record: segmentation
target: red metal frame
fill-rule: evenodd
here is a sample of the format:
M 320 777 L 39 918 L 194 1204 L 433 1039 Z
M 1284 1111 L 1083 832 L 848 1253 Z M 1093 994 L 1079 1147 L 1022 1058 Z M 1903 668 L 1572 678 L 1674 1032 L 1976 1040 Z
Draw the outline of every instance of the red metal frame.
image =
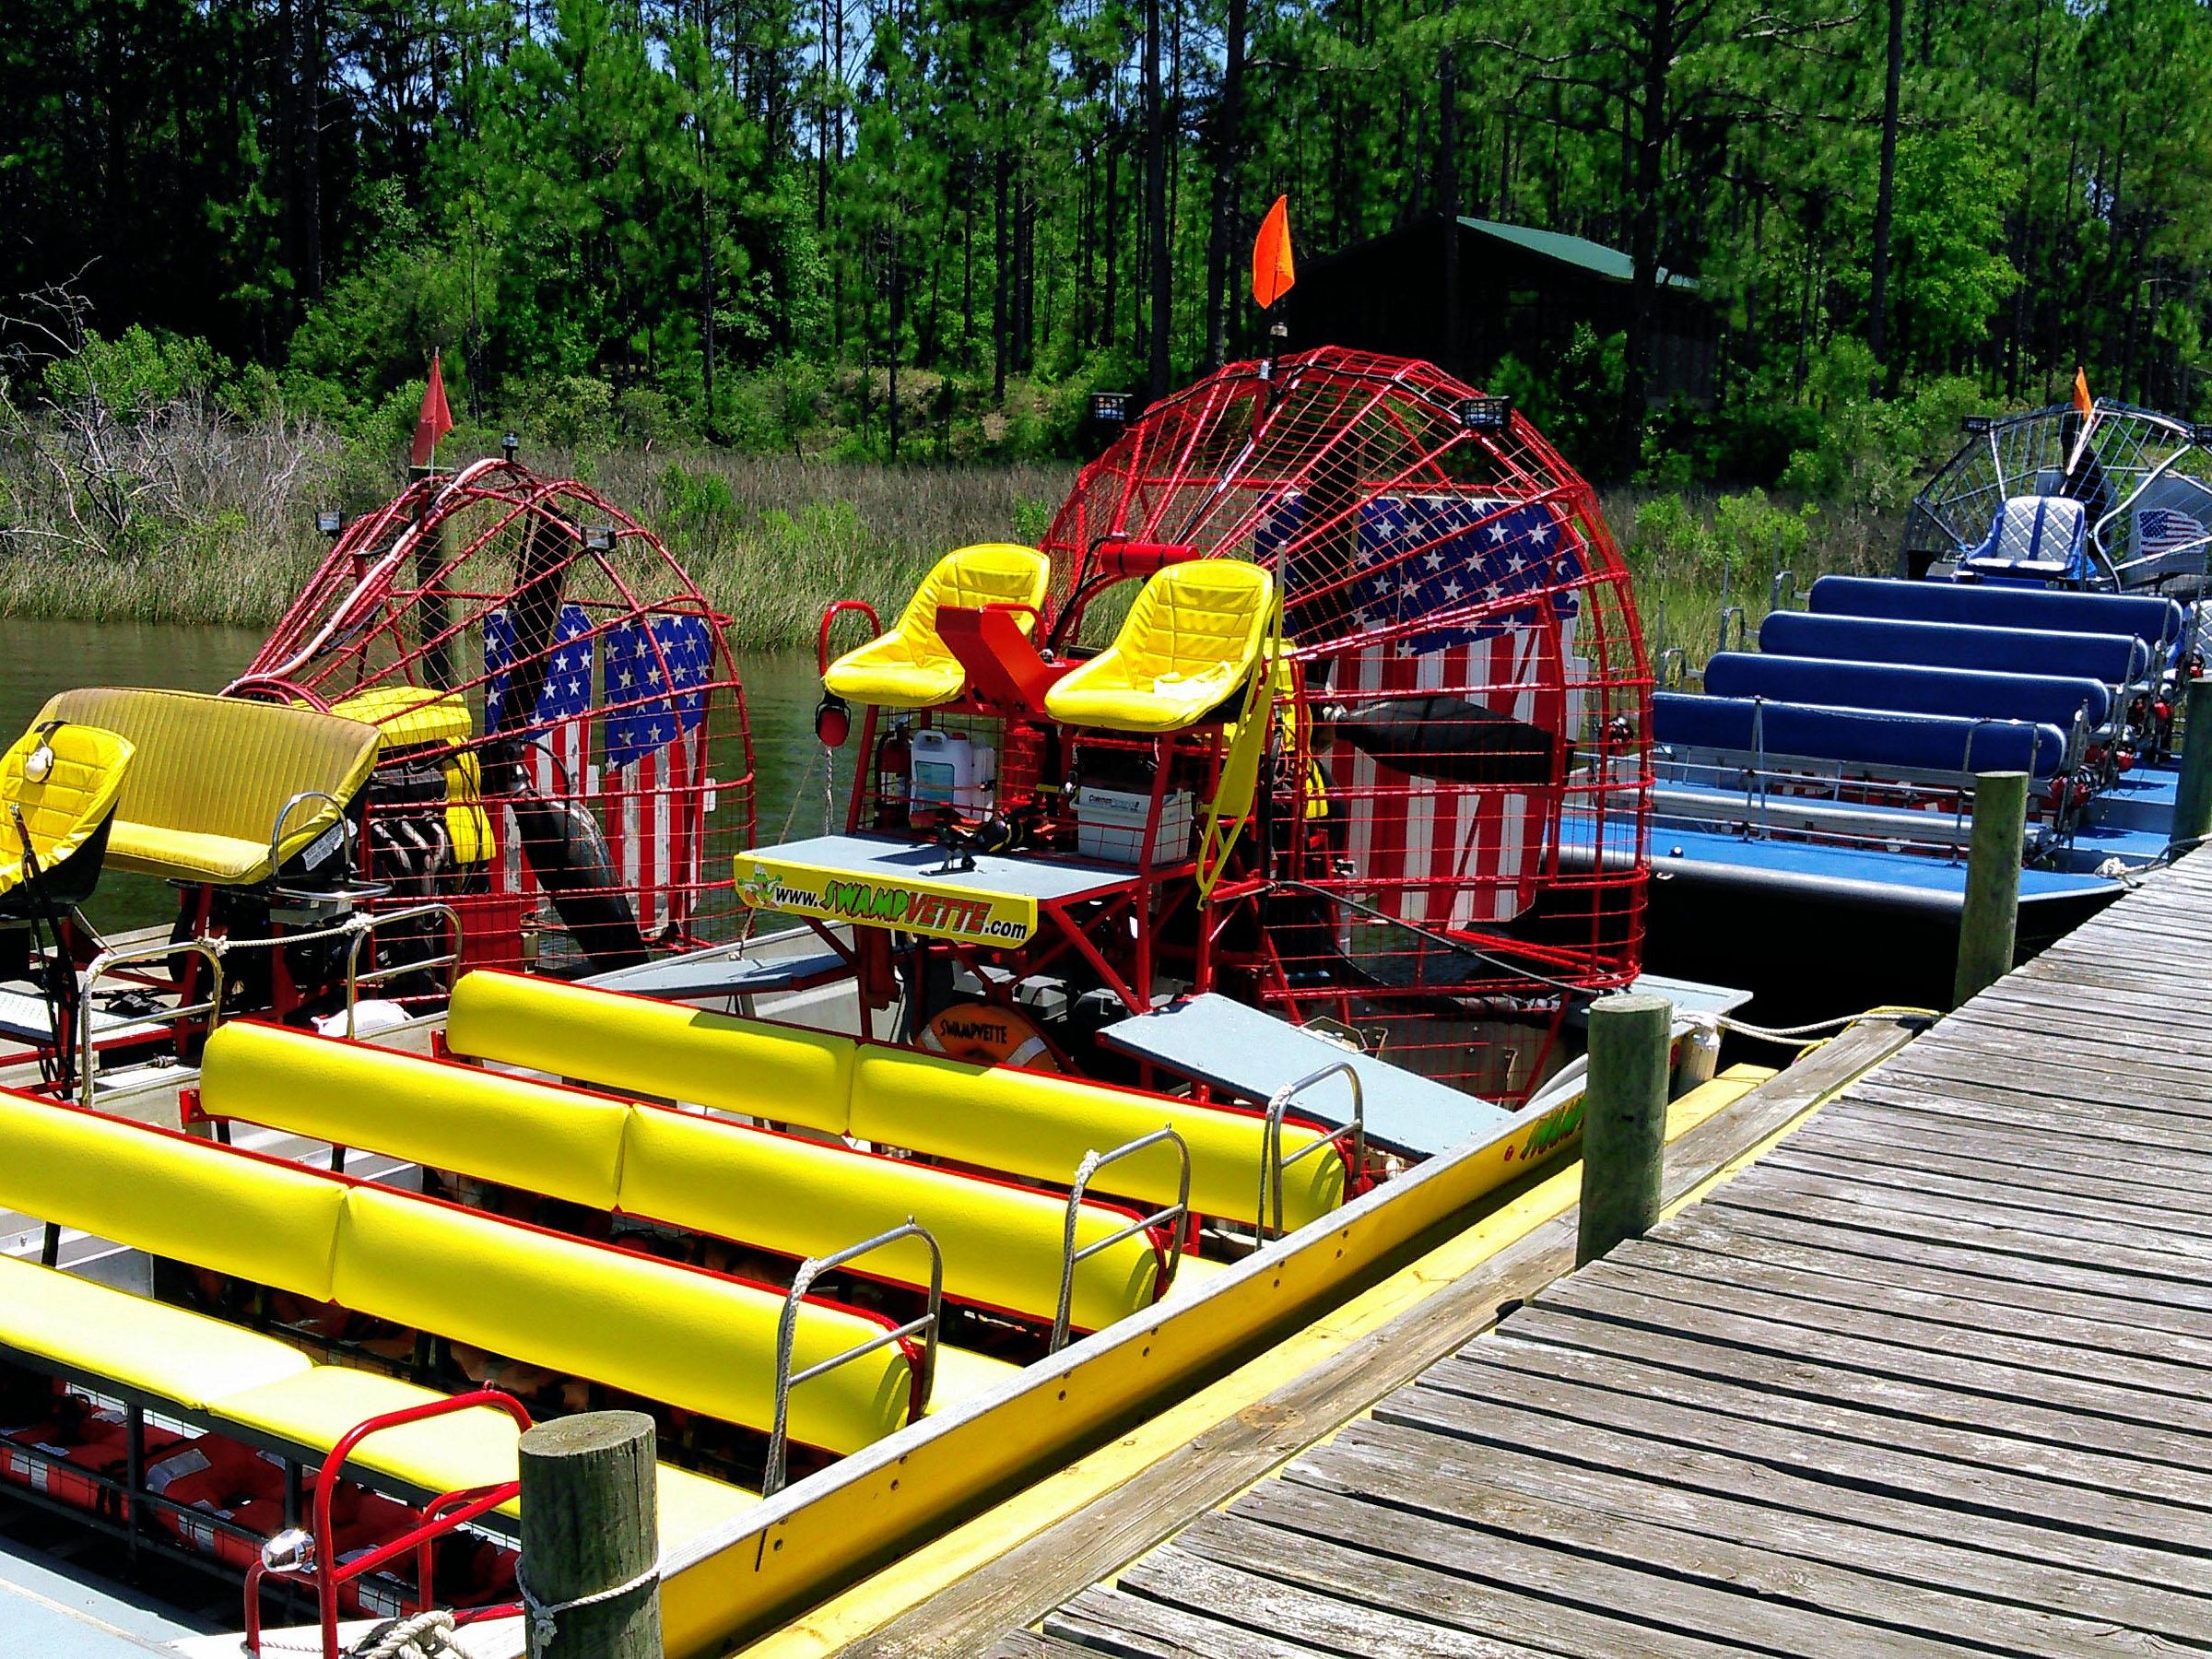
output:
M 274 1569 L 259 1559 L 249 1567 L 245 1585 L 245 1651 L 252 1655 L 261 1653 L 261 1585 L 265 1575 L 314 1577 L 324 1659 L 338 1659 L 338 1593 L 342 1586 L 412 1552 L 418 1557 L 418 1609 L 429 1606 L 432 1593 L 432 1547 L 436 1539 L 517 1498 L 520 1480 L 444 1494 L 433 1500 L 420 1524 L 347 1563 L 336 1560 L 331 1501 L 345 1464 L 362 1441 L 389 1430 L 468 1409 L 489 1407 L 504 1410 L 524 1432 L 533 1425 L 531 1416 L 519 1401 L 497 1390 L 482 1389 L 371 1417 L 347 1431 L 325 1457 L 316 1477 L 312 1517 L 312 1558 L 303 1569 Z
M 1201 900 L 1188 861 L 1136 864 L 1112 904 L 1041 903 L 1039 935 L 1018 952 L 929 942 L 924 951 L 1029 974 L 1060 961 L 1138 1011 L 1149 1006 L 1159 969 L 1302 1019 L 1324 1009 L 1349 1023 L 1387 1028 L 1397 1057 L 1487 1097 L 1517 1102 L 1541 1079 L 1572 1002 L 1630 982 L 1640 965 L 1647 880 L 1650 672 L 1624 566 L 1590 488 L 1517 413 L 1495 427 L 1475 425 L 1477 392 L 1427 364 L 1327 347 L 1266 364 L 1237 363 L 1157 404 L 1079 477 L 1041 545 L 1053 564 L 1046 635 L 1057 672 L 1083 654 L 1085 624 L 1111 588 L 1189 557 L 1249 559 L 1277 578 L 1291 689 L 1270 696 L 1272 766 L 1229 865 Z M 1046 772 L 1064 747 L 1150 749 L 1154 764 L 1145 831 L 1148 856 L 1170 790 L 1188 786 L 1202 806 L 1221 775 L 1218 726 L 1151 741 L 1056 728 L 982 617 L 948 613 L 947 643 L 971 670 L 961 700 L 913 716 L 914 726 L 965 723 L 1000 748 L 998 809 L 1042 819 L 1031 844 L 1044 857 L 1068 845 L 1072 815 Z M 870 822 L 878 722 L 870 709 L 846 824 Z M 888 1004 L 888 945 L 862 936 L 865 1006 Z

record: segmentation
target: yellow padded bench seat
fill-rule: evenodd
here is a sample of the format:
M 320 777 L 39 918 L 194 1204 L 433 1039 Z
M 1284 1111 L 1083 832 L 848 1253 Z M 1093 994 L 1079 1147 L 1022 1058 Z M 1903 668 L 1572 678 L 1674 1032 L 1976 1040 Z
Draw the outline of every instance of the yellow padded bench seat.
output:
M 0 1097 L 0 1206 L 196 1265 L 287 1289 L 759 1430 L 771 1427 L 777 1329 L 783 1297 L 768 1289 L 652 1257 L 580 1241 L 438 1202 L 5 1090 Z M 918 1378 L 907 1346 L 894 1343 L 799 1386 L 791 1395 L 791 1438 L 841 1453 L 857 1450 L 904 1424 L 917 1408 Z M 880 1335 L 888 1322 L 830 1303 L 807 1302 L 796 1324 L 795 1371 Z
M 217 1428 L 241 1428 L 312 1453 L 326 1454 L 348 1431 L 370 1418 L 435 1401 L 439 1394 L 378 1373 L 313 1363 L 302 1352 L 277 1339 L 65 1272 L 0 1255 L 0 1347 L 65 1377 L 115 1384 L 171 1404 Z M 363 1442 L 349 1463 L 432 1495 L 516 1479 L 518 1428 L 506 1412 L 485 1406 L 383 1430 Z M 749 1491 L 664 1464 L 656 1477 L 661 1536 L 665 1547 L 707 1532 L 740 1513 L 756 1500 Z
M 373 1417 L 436 1401 L 438 1393 L 374 1372 L 336 1366 L 322 1366 L 219 1400 L 204 1414 L 219 1429 L 231 1426 L 292 1444 L 328 1452 L 350 1429 Z M 487 1406 L 428 1418 L 380 1431 L 361 1442 L 347 1463 L 432 1495 L 517 1479 L 519 1428 L 506 1412 Z M 754 1493 L 665 1463 L 658 1465 L 656 1487 L 660 1542 L 664 1550 L 712 1530 L 757 1502 Z M 501 1509 L 512 1515 L 520 1506 L 512 1501 Z
M 160 1397 L 190 1410 L 203 1410 L 216 1399 L 297 1378 L 313 1368 L 307 1356 L 279 1339 L 249 1332 L 224 1321 L 151 1300 L 103 1284 L 16 1258 L 0 1255 L 0 1345 L 68 1375 L 88 1374 Z
M 1260 1114 L 1006 1067 L 982 1067 L 846 1037 L 717 1014 L 610 991 L 492 971 L 463 976 L 448 1010 L 447 1045 L 455 1054 L 548 1071 L 628 1094 L 673 1098 L 961 1161 L 1028 1180 L 1067 1184 L 1087 1150 L 1108 1150 L 1166 1125 L 1175 1128 L 1192 1150 L 1194 1207 L 1205 1215 L 1257 1219 L 1265 1135 Z M 1284 1178 L 1284 1223 L 1293 1229 L 1341 1206 L 1345 1196 L 1345 1162 L 1325 1151 L 1290 1164 Z M 1166 1147 L 1112 1166 L 1100 1188 L 1152 1206 L 1175 1202 L 1179 1168 Z M 1283 1128 L 1286 1157 L 1321 1138 L 1322 1131 L 1292 1122 Z
M 865 703 L 899 708 L 924 708 L 955 700 L 966 688 L 966 668 L 943 642 L 935 618 L 943 606 L 980 608 L 994 603 L 1041 606 L 1050 578 L 1050 561 L 1035 549 L 1010 544 L 984 544 L 959 549 L 939 559 L 921 582 L 893 629 L 830 663 L 823 679 L 828 691 Z M 1026 634 L 1033 628 L 1035 617 L 1024 615 L 1017 623 Z
M 367 781 L 377 759 L 378 733 L 372 725 L 302 709 L 182 691 L 134 688 L 83 688 L 51 698 L 33 723 L 60 720 L 102 728 L 124 737 L 135 750 L 120 791 L 108 856 L 114 866 L 165 878 L 241 886 L 270 876 L 270 840 L 278 812 L 294 794 L 312 789 L 348 803 Z M 306 802 L 290 818 L 280 853 L 288 861 L 332 826 L 335 815 L 326 803 Z
M 207 1041 L 200 1085 L 203 1111 L 492 1181 L 604 1210 L 628 1213 L 803 1258 L 828 1253 L 916 1219 L 938 1240 L 947 1295 L 1050 1323 L 1057 1313 L 1066 1206 L 1057 1197 L 1006 1183 L 677 1112 L 253 1022 L 232 1022 Z M 1142 1235 L 1110 1244 L 1077 1265 L 1070 1315 L 1075 1327 L 1094 1330 L 1152 1303 L 1161 1265 L 1159 1250 Z M 919 1241 L 904 1241 L 854 1265 L 858 1271 L 926 1287 L 929 1255 Z M 1104 1240 L 1134 1218 L 1121 1209 L 1087 1203 L 1077 1214 L 1078 1246 Z

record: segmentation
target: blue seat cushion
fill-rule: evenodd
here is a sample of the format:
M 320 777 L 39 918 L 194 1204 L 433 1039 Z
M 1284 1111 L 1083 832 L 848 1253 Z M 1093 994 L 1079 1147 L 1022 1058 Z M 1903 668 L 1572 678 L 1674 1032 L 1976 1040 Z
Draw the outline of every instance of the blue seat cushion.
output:
M 2038 587 L 1834 576 L 1817 579 L 1809 594 L 1809 608 L 1816 613 L 2060 631 L 2131 634 L 2169 652 L 2178 648 L 2185 620 L 2182 606 L 2171 600 L 2153 595 L 2093 594 Z
M 2113 695 L 2101 681 L 2083 677 L 2012 674 L 1725 652 L 1707 663 L 1703 680 L 1708 694 L 1724 697 L 1762 697 L 1788 702 L 1988 720 L 2025 720 L 2071 730 L 2077 713 L 2085 712 L 2091 728 L 2101 726 L 2109 717 Z
M 1760 624 L 1758 641 L 1762 652 L 1778 655 L 1972 670 L 1983 672 L 2082 677 L 2117 687 L 2141 679 L 2149 671 L 2149 649 L 2132 633 L 2049 632 L 2024 629 L 1905 620 L 1781 610 L 1770 612 Z
M 1657 693 L 1653 696 L 1653 737 L 1664 746 L 1747 753 L 1754 751 L 1865 767 L 1946 772 L 2025 771 L 2037 780 L 2053 776 L 2065 762 L 2068 740 L 2052 724 L 1991 722 L 1929 714 L 1894 713 L 1715 696 Z

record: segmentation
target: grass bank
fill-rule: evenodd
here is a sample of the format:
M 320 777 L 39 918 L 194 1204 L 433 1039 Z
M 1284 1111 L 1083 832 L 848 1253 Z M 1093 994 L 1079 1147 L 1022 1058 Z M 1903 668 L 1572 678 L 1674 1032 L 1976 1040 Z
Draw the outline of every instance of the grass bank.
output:
M 279 612 L 325 547 L 312 525 L 318 508 L 367 509 L 396 483 L 391 461 L 309 421 L 238 419 L 206 408 L 180 407 L 157 419 L 85 429 L 18 424 L 0 449 L 0 616 L 265 627 Z M 1036 541 L 1075 475 L 1071 465 L 1026 464 L 902 467 L 637 443 L 623 448 L 531 451 L 533 465 L 585 478 L 662 535 L 734 624 L 735 644 L 758 651 L 810 647 L 824 606 L 838 597 L 863 597 L 886 613 L 901 606 L 928 563 L 947 548 L 980 540 Z M 1740 605 L 1753 629 L 1783 571 L 1801 593 L 1819 572 L 1887 570 L 1898 528 L 1893 517 L 1841 508 L 1696 488 L 1606 491 L 1601 508 L 1629 558 L 1651 651 L 1680 647 L 1695 666 L 1714 647 L 1724 611 Z

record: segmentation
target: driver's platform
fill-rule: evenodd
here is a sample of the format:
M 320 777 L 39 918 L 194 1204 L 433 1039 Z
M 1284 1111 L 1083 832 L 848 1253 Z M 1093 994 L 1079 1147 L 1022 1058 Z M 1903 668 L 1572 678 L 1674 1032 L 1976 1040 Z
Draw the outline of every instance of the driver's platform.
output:
M 1118 896 L 1143 883 L 1147 875 L 1134 868 L 1060 856 L 950 853 L 935 843 L 865 833 L 824 835 L 760 848 L 736 856 L 738 891 L 753 907 L 822 921 L 889 928 L 935 937 L 1000 947 L 1027 942 L 1038 930 L 1041 908 Z

